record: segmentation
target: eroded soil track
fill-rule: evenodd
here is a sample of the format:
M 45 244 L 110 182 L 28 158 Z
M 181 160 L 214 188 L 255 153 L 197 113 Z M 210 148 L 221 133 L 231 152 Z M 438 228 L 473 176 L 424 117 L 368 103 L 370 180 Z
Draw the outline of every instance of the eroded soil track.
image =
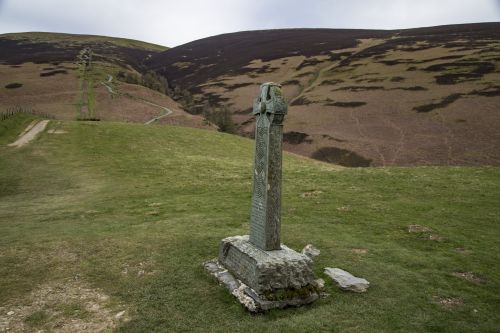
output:
M 20 135 L 18 139 L 14 142 L 8 145 L 9 146 L 18 148 L 23 146 L 27 144 L 36 138 L 38 134 L 39 134 L 44 131 L 46 127 L 49 122 L 49 120 L 34 120 Z

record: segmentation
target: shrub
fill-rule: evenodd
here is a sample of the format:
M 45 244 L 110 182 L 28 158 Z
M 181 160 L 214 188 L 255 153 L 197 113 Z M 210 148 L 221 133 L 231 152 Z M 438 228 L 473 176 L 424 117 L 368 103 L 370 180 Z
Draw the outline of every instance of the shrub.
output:
M 22 87 L 24 85 L 21 83 L 10 83 L 6 85 L 5 84 L 5 88 L 10 89 L 14 89 Z
M 117 79 L 119 79 L 121 81 L 132 84 L 139 84 L 140 82 L 141 81 L 139 76 L 129 72 L 126 73 L 122 71 L 119 71 L 117 75 Z
M 0 112 L 0 121 L 2 121 L 13 116 L 17 114 L 28 114 L 33 115 L 44 118 L 51 119 L 55 119 L 54 116 L 50 115 L 46 113 L 36 111 L 32 107 L 28 106 L 15 105 L 15 106 L 8 107 L 5 112 Z
M 142 76 L 129 72 L 119 71 L 117 74 L 117 79 L 124 82 L 131 84 L 137 84 L 159 92 L 163 94 L 169 94 L 169 87 L 168 80 L 164 77 L 152 71 L 148 71 Z
M 217 108 L 213 108 L 207 104 L 205 104 L 203 113 L 206 119 L 212 123 L 218 126 L 219 131 L 233 134 L 236 133 L 236 127 L 232 119 L 232 115 L 228 108 L 224 106 Z

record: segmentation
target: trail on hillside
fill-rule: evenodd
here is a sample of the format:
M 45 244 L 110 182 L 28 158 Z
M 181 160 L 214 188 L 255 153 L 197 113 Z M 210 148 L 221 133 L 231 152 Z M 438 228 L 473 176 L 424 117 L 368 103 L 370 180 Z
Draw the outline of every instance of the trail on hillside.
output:
M 162 118 L 166 117 L 173 113 L 173 111 L 166 107 L 147 101 L 140 99 L 141 100 L 145 103 L 150 105 L 158 107 L 165 111 L 165 113 L 164 114 L 154 118 L 144 123 L 147 125 L 151 124 Z
M 107 89 L 110 94 L 119 95 L 119 93 L 113 90 L 113 87 L 109 85 L 113 80 L 113 76 L 109 74 L 108 75 L 108 80 L 107 78 L 106 82 L 102 81 L 101 84 L 103 84 Z
M 8 145 L 9 146 L 18 148 L 23 146 L 27 144 L 31 141 L 40 133 L 44 131 L 46 127 L 49 122 L 49 120 L 43 120 L 39 121 L 34 121 L 21 133 L 19 137 L 15 142 Z
M 148 101 L 144 99 L 127 94 L 121 94 L 113 89 L 113 88 L 110 84 L 113 80 L 113 76 L 109 74 L 108 73 L 108 78 L 106 82 L 101 82 L 107 89 L 110 94 L 119 95 L 124 95 L 129 98 L 141 101 L 142 102 L 149 105 L 160 108 L 164 113 L 147 121 L 143 124 L 148 125 L 149 125 L 159 120 L 172 114 L 173 112 L 172 110 L 164 106 L 159 105 L 155 103 Z
M 329 65 L 323 66 L 318 68 L 314 73 L 313 77 L 306 86 L 302 86 L 296 97 L 292 98 L 289 104 L 292 105 L 295 101 L 304 96 L 304 94 L 310 91 L 315 87 L 321 84 L 322 80 L 324 77 L 324 73 L 337 69 L 343 66 L 342 63 L 343 60 L 338 60 Z M 363 132 L 361 127 L 362 127 L 360 119 L 355 115 L 355 111 L 351 109 L 349 112 L 350 116 L 354 123 L 360 137 L 361 138 L 366 139 L 366 141 L 372 148 L 376 152 L 380 159 L 383 167 L 387 165 L 385 156 L 377 145 L 372 143 L 368 138 Z M 349 60 L 353 58 L 360 53 L 369 49 L 377 46 L 381 44 L 385 43 L 385 41 L 380 40 L 369 43 L 365 46 L 360 48 L 355 52 L 348 56 L 345 60 Z M 403 145 L 404 135 L 402 134 L 401 138 L 400 147 Z M 397 156 L 399 153 L 399 149 L 396 154 Z
M 302 87 L 299 92 L 295 97 L 291 99 L 290 104 L 297 100 L 304 95 L 303 94 L 311 90 L 316 86 L 321 85 L 321 80 L 326 72 L 331 71 L 338 68 L 342 66 L 341 64 L 342 60 L 339 60 L 332 63 L 331 65 L 321 66 L 313 73 L 313 79 L 309 80 L 308 84 Z M 360 47 L 357 51 L 346 57 L 346 59 L 351 59 L 355 56 L 362 52 L 374 47 L 386 42 L 384 41 L 376 41 L 373 43 L 369 43 L 363 47 Z

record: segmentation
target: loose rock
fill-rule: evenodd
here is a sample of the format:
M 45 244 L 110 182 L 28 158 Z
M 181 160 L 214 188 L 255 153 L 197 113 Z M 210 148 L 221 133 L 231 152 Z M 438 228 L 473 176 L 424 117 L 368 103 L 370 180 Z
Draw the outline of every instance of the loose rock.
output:
M 327 267 L 324 271 L 325 275 L 326 274 L 334 280 L 341 289 L 361 293 L 366 292 L 369 286 L 369 282 L 363 278 L 359 278 L 354 276 L 348 272 L 338 268 L 331 268 Z
M 316 288 L 318 288 L 318 290 L 322 290 L 323 289 L 325 285 L 325 281 L 323 279 L 319 278 L 320 279 L 316 279 L 315 282 Z
M 125 312 L 126 311 L 121 311 L 119 312 L 115 315 L 115 319 L 119 320 L 124 316 Z
M 303 254 L 307 256 L 311 259 L 313 259 L 320 254 L 320 250 L 315 247 L 311 244 L 308 244 L 303 248 L 302 253 Z

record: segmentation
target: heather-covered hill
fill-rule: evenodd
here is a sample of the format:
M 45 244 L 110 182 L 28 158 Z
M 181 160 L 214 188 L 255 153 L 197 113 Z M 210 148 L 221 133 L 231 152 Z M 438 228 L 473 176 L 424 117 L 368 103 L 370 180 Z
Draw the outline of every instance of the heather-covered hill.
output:
M 74 61 L 81 49 L 85 47 L 91 47 L 93 50 L 97 59 L 108 61 L 113 60 L 117 65 L 138 67 L 148 58 L 154 54 L 168 49 L 167 47 L 129 39 L 102 36 L 69 34 L 40 32 L 29 32 L 25 33 L 12 33 L 0 35 L 0 64 L 17 65 L 28 62 L 43 63 Z
M 18 110 L 40 113 L 60 119 L 71 120 L 83 117 L 114 121 L 171 124 L 192 127 L 208 127 L 202 117 L 186 113 L 181 105 L 165 94 L 165 84 L 145 69 L 144 62 L 154 54 L 166 50 L 166 47 L 134 40 L 101 36 L 64 34 L 56 33 L 31 32 L 0 35 L 0 113 L 10 112 Z M 88 68 L 82 69 L 79 59 L 83 50 L 92 50 Z M 89 117 L 89 107 L 93 108 Z
M 149 67 L 167 78 L 171 84 L 194 93 L 194 101 L 190 107 L 191 113 L 200 113 L 206 104 L 228 106 L 241 134 L 249 136 L 253 134 L 253 120 L 250 114 L 251 101 L 256 94 L 260 83 L 274 81 L 282 84 L 291 106 L 285 124 L 285 149 L 322 160 L 349 166 L 390 165 L 500 165 L 499 129 L 500 123 L 500 74 L 499 69 L 500 23 L 483 23 L 388 31 L 368 30 L 296 29 L 239 32 L 202 39 L 155 54 L 147 62 Z

